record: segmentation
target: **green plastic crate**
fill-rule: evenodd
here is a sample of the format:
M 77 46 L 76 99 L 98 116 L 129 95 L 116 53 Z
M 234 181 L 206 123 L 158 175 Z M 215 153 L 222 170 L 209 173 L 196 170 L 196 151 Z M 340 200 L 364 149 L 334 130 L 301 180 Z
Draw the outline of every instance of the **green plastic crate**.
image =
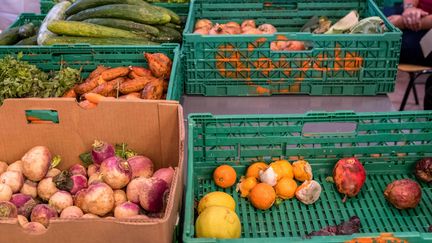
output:
M 402 3 L 404 1 L 400 0 L 374 0 L 377 5 L 382 8 L 383 7 L 389 7 L 394 5 L 398 3 Z
M 291 115 L 230 115 L 190 114 L 188 132 L 188 178 L 186 190 L 183 240 L 187 243 L 200 242 L 300 242 L 306 234 L 326 226 L 338 224 L 356 214 L 361 220 L 361 233 L 349 236 L 313 237 L 309 242 L 343 242 L 352 238 L 376 236 L 383 232 L 394 232 L 396 237 L 407 239 L 410 243 L 421 242 L 432 242 L 432 233 L 425 233 L 432 222 L 432 186 L 420 182 L 423 194 L 421 202 L 417 208 L 403 211 L 398 210 L 385 201 L 383 192 L 387 184 L 394 180 L 404 178 L 413 178 L 413 166 L 420 158 L 432 156 L 432 112 L 424 111 L 412 112 L 358 113 L 347 111 L 340 111 L 331 113 L 321 112 Z M 217 166 L 224 164 L 232 165 L 236 169 L 238 178 L 245 173 L 246 168 L 253 162 L 274 159 L 288 159 L 292 162 L 302 156 L 311 164 L 314 177 L 321 185 L 323 190 L 318 201 L 311 205 L 306 205 L 295 199 L 285 200 L 279 205 L 265 211 L 255 209 L 248 200 L 241 198 L 234 188 L 225 189 L 217 188 L 212 179 L 212 173 Z M 236 202 L 236 212 L 239 216 L 242 224 L 241 239 L 223 240 L 195 238 L 195 230 L 194 225 L 196 217 L 194 206 L 205 194 L 215 190 L 224 191 L 232 195 Z M 342 203 L 343 196 L 337 192 L 335 185 L 325 181 L 327 176 L 331 176 L 333 167 L 339 158 L 356 156 L 363 164 L 367 172 L 366 182 L 358 195 Z
M 154 5 L 164 7 L 169 9 L 173 11 L 178 14 L 181 18 L 183 23 L 186 23 L 187 16 L 189 11 L 189 3 L 151 3 Z M 41 14 L 47 14 L 49 11 L 55 4 L 52 0 L 40 0 L 40 10 Z
M 82 68 L 83 79 L 100 64 L 113 67 L 134 65 L 147 67 L 147 63 L 143 55 L 144 51 L 153 53 L 160 52 L 169 56 L 173 60 L 172 72 L 170 78 L 167 96 L 167 100 L 175 100 L 179 101 L 183 93 L 184 87 L 182 67 L 180 57 L 180 49 L 178 44 L 164 44 L 157 46 L 93 46 L 85 44 L 79 44 L 75 45 L 34 46 L 0 46 L 0 57 L 10 54 L 15 55 L 21 52 L 24 55 L 22 59 L 36 65 L 44 71 L 56 71 L 60 69 L 61 65 L 66 65 L 73 68 Z M 46 15 L 39 15 L 28 13 L 23 13 L 10 27 L 19 26 L 31 22 L 36 24 L 40 24 Z
M 186 76 L 185 93 L 192 95 L 219 96 L 250 96 L 297 93 L 315 95 L 368 95 L 385 94 L 394 90 L 401 40 L 401 32 L 387 21 L 374 2 L 370 0 L 304 0 L 300 1 L 288 0 L 217 0 L 211 1 L 197 0 L 192 2 L 187 23 L 183 35 L 183 51 Z M 329 16 L 334 22 L 356 8 L 362 17 L 379 16 L 384 19 L 389 32 L 382 34 L 356 34 L 320 35 L 296 32 L 313 16 Z M 218 23 L 233 21 L 240 22 L 246 19 L 256 19 L 257 25 L 265 23 L 273 24 L 280 32 L 273 35 L 236 35 L 206 36 L 193 34 L 195 22 L 203 17 Z M 310 50 L 290 52 L 274 51 L 270 50 L 270 46 L 273 41 L 285 39 L 306 41 L 314 48 Z

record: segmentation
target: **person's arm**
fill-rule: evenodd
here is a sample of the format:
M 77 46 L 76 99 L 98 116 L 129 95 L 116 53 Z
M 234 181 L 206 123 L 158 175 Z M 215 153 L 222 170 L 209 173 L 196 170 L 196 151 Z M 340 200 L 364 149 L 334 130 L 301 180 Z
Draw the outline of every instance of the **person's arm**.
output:
M 423 30 L 427 30 L 432 29 L 432 15 L 428 15 L 428 16 L 422 18 L 421 21 L 421 29 Z
M 424 17 L 428 15 L 429 14 L 421 9 L 417 8 L 419 1 L 420 0 L 404 0 L 403 4 L 404 10 L 402 14 L 404 23 L 404 26 L 408 28 L 409 29 L 416 31 L 420 30 L 421 26 L 421 21 L 422 17 Z

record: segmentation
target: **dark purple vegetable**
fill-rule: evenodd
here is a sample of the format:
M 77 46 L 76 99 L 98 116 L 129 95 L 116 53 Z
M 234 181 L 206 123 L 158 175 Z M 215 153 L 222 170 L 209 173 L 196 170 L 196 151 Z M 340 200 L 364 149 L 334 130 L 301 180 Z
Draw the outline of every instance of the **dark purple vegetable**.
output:
M 153 174 L 153 162 L 148 158 L 144 156 L 141 156 L 137 155 L 139 156 L 134 156 L 127 159 L 127 161 L 130 167 L 130 169 L 132 173 L 132 178 L 141 177 L 151 177 Z
M 418 179 L 428 183 L 432 183 L 432 157 L 427 157 L 429 158 L 424 158 L 417 162 L 416 166 L 415 167 L 415 174 Z
M 75 164 L 69 168 L 69 172 L 73 175 L 78 174 L 80 174 L 84 176 L 87 176 L 87 171 L 85 167 L 79 164 Z
M 31 196 L 20 193 L 12 195 L 10 202 L 13 203 L 17 208 L 19 216 L 20 215 L 22 215 L 28 218 L 30 215 L 33 209 L 38 203 L 38 202 L 31 197 Z
M 384 193 L 385 198 L 395 207 L 399 209 L 404 209 L 415 208 L 420 203 L 421 199 L 422 193 L 420 185 L 416 182 L 410 179 L 399 179 L 401 180 L 396 180 L 386 186 Z
M 166 204 L 166 199 L 169 191 L 169 187 L 167 183 L 163 180 L 158 178 L 152 178 L 144 178 L 146 179 L 142 184 L 139 193 L 139 199 L 141 207 L 147 211 L 153 213 L 161 212 L 165 208 Z
M 347 221 L 342 222 L 338 225 L 334 226 L 328 226 L 324 228 L 320 229 L 322 230 L 312 232 L 306 235 L 306 238 L 310 238 L 313 236 L 324 236 L 345 235 L 351 235 L 355 233 L 359 233 L 361 224 L 360 220 L 357 216 L 353 216 Z
M 35 206 L 31 214 L 31 221 L 34 222 L 38 222 L 45 226 L 46 227 L 48 227 L 49 223 L 49 220 L 52 218 L 57 218 L 58 216 L 57 211 L 53 208 L 47 204 L 40 204 L 36 206 Z
M 13 218 L 17 217 L 17 210 L 16 206 L 12 203 L 7 201 L 3 201 L 1 202 L 0 203 L 0 218 L 6 217 L 7 218 Z
M 93 148 L 91 152 L 91 154 L 93 162 L 96 166 L 100 166 L 102 162 L 106 159 L 111 157 L 115 155 L 115 151 L 114 147 L 106 142 L 95 140 L 95 141 L 92 146 Z
M 428 232 L 432 232 L 432 225 L 430 225 L 429 229 L 428 227 Z
M 84 176 L 80 174 L 72 174 L 68 171 L 63 171 L 62 173 L 52 179 L 58 189 L 70 192 L 73 195 L 77 193 L 80 189 L 87 188 L 87 178 Z

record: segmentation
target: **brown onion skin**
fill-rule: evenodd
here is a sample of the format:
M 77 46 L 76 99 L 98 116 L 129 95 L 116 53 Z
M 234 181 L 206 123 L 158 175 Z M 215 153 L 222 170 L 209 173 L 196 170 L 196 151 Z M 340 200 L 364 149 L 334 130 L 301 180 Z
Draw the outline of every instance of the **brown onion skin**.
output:
M 418 183 L 412 180 L 408 179 L 402 179 L 394 181 L 387 186 L 384 192 L 385 198 L 395 207 L 402 210 L 411 208 L 415 208 L 419 204 L 421 199 L 422 193 L 421 189 Z
M 432 157 L 427 157 L 429 158 L 424 158 L 417 162 L 417 163 L 415 167 L 415 174 L 418 179 L 427 183 L 432 183 Z

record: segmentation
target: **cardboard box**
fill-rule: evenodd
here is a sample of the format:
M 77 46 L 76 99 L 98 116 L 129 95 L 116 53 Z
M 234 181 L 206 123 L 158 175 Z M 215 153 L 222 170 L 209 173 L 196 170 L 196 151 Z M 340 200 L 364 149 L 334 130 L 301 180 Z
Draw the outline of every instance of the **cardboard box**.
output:
M 0 109 L 0 159 L 11 163 L 20 159 L 27 150 L 36 145 L 44 145 L 48 147 L 53 155 L 61 155 L 63 160 L 58 168 L 65 169 L 79 161 L 78 155 L 89 150 L 94 139 L 99 139 L 114 143 L 124 142 L 139 153 L 147 156 L 153 160 L 156 169 L 169 166 L 176 167 L 176 171 L 168 200 L 168 204 L 163 218 L 146 220 L 90 219 L 77 219 L 73 220 L 61 219 L 51 220 L 47 233 L 40 235 L 29 235 L 24 232 L 15 219 L 2 220 L 0 224 L 0 243 L 52 243 L 56 242 L 67 243 L 77 242 L 82 243 L 101 243 L 120 242 L 124 243 L 153 242 L 172 242 L 173 234 L 181 208 L 181 200 L 183 193 L 183 174 L 184 128 L 182 108 L 176 101 L 124 101 L 118 100 L 101 102 L 95 109 L 85 110 L 79 107 L 73 99 L 11 99 L 4 102 Z M 58 112 L 59 124 L 28 124 L 25 114 L 25 110 L 54 110 Z

